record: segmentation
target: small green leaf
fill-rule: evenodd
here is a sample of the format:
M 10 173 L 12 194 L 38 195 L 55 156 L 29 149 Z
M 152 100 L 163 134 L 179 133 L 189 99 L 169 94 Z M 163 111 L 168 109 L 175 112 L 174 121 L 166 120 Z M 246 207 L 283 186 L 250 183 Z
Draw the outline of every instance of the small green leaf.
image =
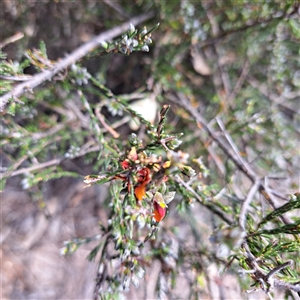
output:
M 16 107 L 16 103 L 14 102 L 9 105 L 7 113 L 13 116 L 15 116 Z
M 261 230 L 253 234 L 251 234 L 252 236 L 257 235 L 265 234 L 269 235 L 285 233 L 283 234 L 299 234 L 300 232 L 300 218 L 298 218 L 298 220 L 294 223 L 288 224 L 274 229 L 266 230 Z
M 44 41 L 40 41 L 39 46 L 39 48 L 42 54 L 45 58 L 49 58 L 47 56 L 47 52 L 46 45 Z
M 273 211 L 265 217 L 263 219 L 258 225 L 258 228 L 270 221 L 280 216 L 289 211 L 300 208 L 300 195 L 298 195 L 296 199 L 297 200 L 290 201 L 287 203 L 279 207 Z

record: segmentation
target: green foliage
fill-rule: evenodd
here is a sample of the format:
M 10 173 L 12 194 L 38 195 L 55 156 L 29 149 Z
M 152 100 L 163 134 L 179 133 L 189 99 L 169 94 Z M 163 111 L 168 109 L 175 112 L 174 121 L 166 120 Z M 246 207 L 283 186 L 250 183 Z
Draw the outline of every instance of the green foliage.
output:
M 292 199 L 287 203 L 276 209 L 264 217 L 262 221 L 258 224 L 258 228 L 270 221 L 281 216 L 285 213 L 300 208 L 300 196 L 298 195 L 290 198 Z
M 59 180 L 66 177 L 82 178 L 88 187 L 96 184 L 109 186 L 109 194 L 105 201 L 108 220 L 108 225 L 99 224 L 99 235 L 92 237 L 75 237 L 64 244 L 60 254 L 73 254 L 80 246 L 97 241 L 87 260 L 98 262 L 100 271 L 96 279 L 96 293 L 102 299 L 119 299 L 122 290 L 128 290 L 132 282 L 136 287 L 144 276 L 145 271 L 156 259 L 162 263 L 161 276 L 168 278 L 168 290 L 171 298 L 179 273 L 187 267 L 194 272 L 195 277 L 191 285 L 190 299 L 199 298 L 207 285 L 206 269 L 209 261 L 215 263 L 218 267 L 253 274 L 239 279 L 243 288 L 248 289 L 251 284 L 261 288 L 268 296 L 272 288 L 272 278 L 285 281 L 287 290 L 295 290 L 294 284 L 299 278 L 300 221 L 299 217 L 300 199 L 296 192 L 299 169 L 298 141 L 299 137 L 299 112 L 297 107 L 299 98 L 299 22 L 296 17 L 298 6 L 290 1 L 268 2 L 231 1 L 210 3 L 205 1 L 157 1 L 150 4 L 145 1 L 137 1 L 137 8 L 122 2 L 127 11 L 153 6 L 160 15 L 161 26 L 155 25 L 149 29 L 137 29 L 131 24 L 123 36 L 113 41 L 106 41 L 82 59 L 31 93 L 31 89 L 19 99 L 12 98 L 1 119 L 1 148 L 5 157 L 1 186 L 3 190 L 8 177 L 21 176 L 22 189 L 41 192 L 43 182 Z M 26 50 L 26 58 L 18 62 L 10 60 L 4 52 L 0 51 L 0 96 L 12 90 L 16 81 L 31 78 L 23 71 L 30 66 L 37 72 L 53 69 L 60 60 L 49 59 L 51 44 L 46 40 L 39 43 L 39 49 Z M 155 124 L 132 106 L 132 100 L 143 101 L 153 98 L 160 108 L 159 118 Z M 139 121 L 139 130 L 133 134 L 126 123 L 134 118 Z M 142 63 L 149 77 L 147 82 L 133 66 Z M 187 247 L 181 233 L 181 227 L 187 239 L 190 234 L 194 240 L 191 246 Z M 78 160 L 81 166 L 75 171 L 64 163 Z M 208 126 L 198 120 L 194 115 L 204 116 Z M 98 9 L 87 13 L 91 16 L 104 13 Z M 260 184 L 252 196 L 250 192 L 256 181 Z M 101 67 L 89 65 L 89 60 L 100 62 Z M 103 15 L 103 22 L 115 25 Z M 225 258 L 218 252 L 221 247 L 226 253 Z M 158 286 L 157 290 L 160 295 L 164 289 Z M 288 185 L 283 192 L 279 188 Z M 221 147 L 220 140 L 227 146 Z M 293 260 L 294 265 L 285 263 Z M 83 20 L 89 21 L 85 14 Z

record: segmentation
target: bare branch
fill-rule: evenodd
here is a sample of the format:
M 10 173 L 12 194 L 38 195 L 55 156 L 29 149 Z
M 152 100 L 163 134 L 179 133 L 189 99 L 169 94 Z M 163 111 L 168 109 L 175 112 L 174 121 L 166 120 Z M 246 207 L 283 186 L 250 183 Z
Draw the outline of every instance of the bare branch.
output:
M 203 203 L 202 199 L 201 198 L 190 185 L 185 182 L 181 179 L 179 175 L 175 175 L 175 180 L 181 185 L 188 191 L 194 195 L 197 201 L 197 202 L 206 207 L 215 214 L 217 215 L 224 221 L 228 224 L 231 225 L 232 223 L 232 221 L 230 220 L 219 210 L 211 203 Z
M 170 95 L 169 96 L 170 100 L 180 104 L 189 112 L 191 116 L 193 116 L 195 120 L 198 124 L 201 129 L 202 127 L 224 152 L 234 163 L 251 181 L 255 182 L 257 176 L 255 172 L 246 163 L 242 164 L 240 161 L 241 158 L 236 156 L 223 141 L 215 131 L 213 131 L 206 121 L 189 102 L 187 98 L 182 94 L 178 94 L 179 100 L 174 97 Z
M 248 193 L 247 197 L 243 203 L 242 207 L 241 208 L 239 219 L 239 226 L 244 230 L 245 230 L 245 226 L 246 214 L 249 206 L 255 194 L 259 188 L 260 183 L 258 182 L 260 181 L 256 181 L 252 186 Z
M 18 171 L 13 171 L 15 170 L 29 157 L 29 153 L 28 153 L 22 157 L 16 162 L 14 164 L 9 170 L 3 174 L 1 174 L 1 178 L 7 178 L 11 176 L 15 176 L 19 174 L 14 174 Z M 40 145 L 35 149 L 30 152 L 32 152 L 31 155 L 37 154 L 39 152 L 51 143 L 59 141 L 61 138 L 62 137 L 57 137 L 53 139 L 47 141 L 41 145 Z
M 235 86 L 232 92 L 228 95 L 227 100 L 229 104 L 231 103 L 239 92 L 249 72 L 250 68 L 250 63 L 248 59 L 247 59 L 244 64 L 242 70 L 241 74 L 235 85 Z
M 260 93 L 266 97 L 269 101 L 277 105 L 284 114 L 289 117 L 292 116 L 296 115 L 300 116 L 300 111 L 292 107 L 285 102 L 289 102 L 291 101 L 287 101 L 283 95 L 276 95 L 276 94 L 269 91 L 267 86 L 264 84 L 260 84 L 256 79 L 252 78 L 251 78 L 247 80 L 253 88 L 254 88 L 258 89 Z
M 168 95 L 170 100 L 175 102 L 179 104 L 193 116 L 199 127 L 204 129 L 209 135 L 233 162 L 239 170 L 240 170 L 254 183 L 259 183 L 259 191 L 263 194 L 265 198 L 272 207 L 274 209 L 276 209 L 275 202 L 272 193 L 269 192 L 268 189 L 260 179 L 257 174 L 253 171 L 249 164 L 246 163 L 241 156 L 237 156 L 226 144 L 219 136 L 209 125 L 207 122 L 190 103 L 186 96 L 180 93 L 177 98 L 172 95 Z M 283 216 L 279 216 L 285 224 L 289 223 L 287 219 Z M 241 159 L 243 162 L 242 164 Z
M 65 160 L 67 159 L 63 157 L 63 158 L 52 159 L 52 160 L 43 163 L 37 164 L 27 168 L 23 168 L 12 172 L 11 171 L 2 175 L 3 178 L 16 176 L 38 170 L 48 167 L 58 165 Z M 91 152 L 95 152 L 100 150 L 100 148 L 99 146 L 95 146 L 86 150 L 82 150 L 75 158 L 80 157 L 86 154 Z M 17 166 L 14 166 L 14 170 L 15 168 Z M 19 165 L 20 164 L 16 165 L 19 166 Z M 24 161 L 23 159 L 22 162 Z
M 283 269 L 291 265 L 293 261 L 289 261 L 278 266 L 274 268 L 267 274 L 265 274 L 265 271 L 259 266 L 256 258 L 251 252 L 247 243 L 245 241 L 242 245 L 242 246 L 246 252 L 247 260 L 247 264 L 251 267 L 251 271 L 242 271 L 245 273 L 252 273 L 257 281 L 261 283 L 261 286 L 264 291 L 268 294 L 270 289 L 271 288 L 275 287 L 287 289 L 300 293 L 300 283 L 289 283 L 282 280 L 272 278 L 274 275 Z
M 247 168 L 247 164 L 243 158 L 241 156 L 237 147 L 233 141 L 231 137 L 226 130 L 224 124 L 220 118 L 218 117 L 215 118 L 218 124 L 222 131 L 228 142 L 235 154 L 237 158 L 243 166 L 246 170 Z
M 22 32 L 16 32 L 14 35 L 6 39 L 2 42 L 0 42 L 0 48 L 2 48 L 11 43 L 13 43 L 24 37 L 24 33 Z
M 279 280 L 275 279 L 273 285 L 274 283 L 274 287 L 282 288 L 287 289 L 294 291 L 298 293 L 300 293 L 300 283 L 296 283 L 294 284 L 288 283 L 282 280 Z
M 266 280 L 271 280 L 271 279 L 275 274 L 279 272 L 283 269 L 289 267 L 287 266 L 291 266 L 293 262 L 291 260 L 287 261 L 287 262 L 280 265 L 276 267 L 269 272 L 266 277 Z
M 106 130 L 115 138 L 119 138 L 120 135 L 111 127 L 105 122 L 105 118 L 104 117 L 101 113 L 100 111 L 101 109 L 100 105 L 98 105 L 95 110 L 95 113 L 97 117 Z
M 124 18 L 129 19 L 130 17 L 130 15 L 125 11 L 121 5 L 116 2 L 118 1 L 113 1 L 113 2 L 109 0 L 103 0 L 104 3 L 113 9 L 120 14 L 123 18 L 124 20 Z
M 84 44 L 75 50 L 69 55 L 62 59 L 52 68 L 48 70 L 43 70 L 42 72 L 35 75 L 29 80 L 23 83 L 16 86 L 12 91 L 7 93 L 0 98 L 0 112 L 2 112 L 8 102 L 12 99 L 16 99 L 22 95 L 28 90 L 32 90 L 47 80 L 51 80 L 53 76 L 64 70 L 77 61 L 99 46 L 102 42 L 110 40 L 118 36 L 128 29 L 129 24 L 131 23 L 135 26 L 153 17 L 154 13 L 151 12 L 140 16 L 135 17 L 119 26 L 102 33 L 90 41 Z

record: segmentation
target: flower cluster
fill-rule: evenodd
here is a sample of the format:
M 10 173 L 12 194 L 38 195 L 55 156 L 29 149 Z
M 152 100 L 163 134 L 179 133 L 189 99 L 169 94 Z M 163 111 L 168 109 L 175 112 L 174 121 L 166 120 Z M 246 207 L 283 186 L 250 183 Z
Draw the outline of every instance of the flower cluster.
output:
M 127 33 L 123 35 L 121 40 L 111 43 L 105 42 L 101 42 L 101 46 L 108 52 L 112 52 L 117 53 L 117 52 L 128 55 L 134 51 L 142 51 L 149 52 L 149 47 L 148 45 L 152 43 L 151 32 L 156 29 L 160 25 L 158 24 L 149 30 L 145 27 L 141 30 L 137 30 L 134 25 L 130 23 Z
M 150 189 L 149 193 L 152 203 L 153 217 L 156 222 L 160 222 L 165 217 L 167 210 L 167 204 L 162 194 L 156 191 L 160 185 L 168 180 L 168 176 L 164 175 L 164 170 L 170 166 L 170 161 L 163 162 L 161 157 L 154 155 L 149 156 L 143 151 L 138 153 L 135 147 L 132 147 L 125 158 L 120 163 L 121 167 L 125 172 L 115 175 L 113 179 L 119 179 L 123 180 L 128 193 L 131 193 L 131 188 L 138 203 L 142 201 L 146 197 L 147 187 L 153 183 L 152 189 Z M 174 194 L 171 200 L 175 197 L 175 192 Z M 171 202 L 169 198 L 167 202 Z
M 166 171 L 171 165 L 171 160 L 163 161 L 161 156 L 157 156 L 154 154 L 149 155 L 144 151 L 138 151 L 133 145 L 125 156 L 119 159 L 120 170 L 110 174 L 93 176 L 93 175 L 86 176 L 84 182 L 89 186 L 96 183 L 103 183 L 119 179 L 123 181 L 124 190 L 127 195 L 133 195 L 135 199 L 135 202 L 132 206 L 133 211 L 138 211 L 144 215 L 146 211 L 151 210 L 151 215 L 156 222 L 160 222 L 166 216 L 168 204 L 172 201 L 175 196 L 175 192 L 167 192 L 166 183 L 169 177 L 165 175 Z M 144 210 L 146 206 L 148 209 Z
M 79 65 L 73 64 L 72 63 L 70 70 L 71 70 L 69 74 L 72 77 L 70 78 L 74 78 L 75 82 L 80 86 L 85 85 L 87 84 L 89 79 L 91 78 L 91 73 L 90 75 L 86 68 L 78 66 Z
M 152 43 L 151 34 L 147 29 L 146 27 L 139 31 L 135 29 L 134 25 L 130 23 L 128 31 L 123 37 L 122 35 L 122 39 L 117 45 L 116 43 L 117 48 L 121 53 L 129 55 L 131 52 L 139 50 L 147 52 L 149 51 L 149 47 L 148 45 Z
M 179 137 L 183 134 L 171 135 L 165 133 L 164 128 L 169 105 L 164 105 L 160 112 L 160 119 L 156 128 L 137 113 L 133 114 L 140 121 L 146 124 L 147 134 L 150 139 L 146 145 L 135 134 L 131 134 L 126 151 L 121 152 L 119 146 L 115 145 L 117 150 L 111 158 L 110 163 L 105 165 L 105 170 L 102 174 L 86 176 L 84 182 L 89 186 L 111 182 L 109 203 L 110 211 L 107 227 L 101 224 L 101 230 L 106 234 L 108 241 L 104 247 L 114 246 L 117 260 L 114 266 L 114 273 L 111 271 L 109 283 L 110 287 L 128 289 L 130 283 L 136 285 L 143 274 L 143 267 L 147 264 L 147 260 L 142 259 L 142 254 L 141 250 L 147 241 L 154 238 L 158 230 L 160 222 L 166 217 L 168 210 L 168 205 L 175 197 L 175 190 L 185 189 L 177 184 L 177 176 L 183 175 L 189 178 L 194 176 L 195 172 L 188 164 L 188 154 L 181 151 L 173 151 L 180 143 Z M 178 258 L 170 252 L 165 264 L 171 265 Z M 99 248 L 98 245 L 89 257 L 94 258 Z M 190 201 L 191 196 L 187 194 L 186 198 Z M 163 248 L 162 255 L 168 252 Z M 182 201 L 182 207 L 186 201 Z

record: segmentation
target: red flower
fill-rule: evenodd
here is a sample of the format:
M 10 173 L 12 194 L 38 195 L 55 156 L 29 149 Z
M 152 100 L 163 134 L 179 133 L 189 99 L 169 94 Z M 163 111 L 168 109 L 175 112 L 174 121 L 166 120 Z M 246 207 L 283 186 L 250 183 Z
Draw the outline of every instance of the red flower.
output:
M 155 221 L 159 222 L 163 219 L 164 219 L 165 216 L 167 211 L 166 205 L 163 203 L 161 203 L 161 204 L 155 201 L 154 200 L 153 205 L 154 209 L 153 216 L 155 220 Z
M 138 180 L 138 186 L 135 187 L 134 192 L 136 197 L 140 202 L 146 193 L 146 188 L 147 184 L 151 181 L 150 170 L 146 167 L 145 167 L 137 172 Z

